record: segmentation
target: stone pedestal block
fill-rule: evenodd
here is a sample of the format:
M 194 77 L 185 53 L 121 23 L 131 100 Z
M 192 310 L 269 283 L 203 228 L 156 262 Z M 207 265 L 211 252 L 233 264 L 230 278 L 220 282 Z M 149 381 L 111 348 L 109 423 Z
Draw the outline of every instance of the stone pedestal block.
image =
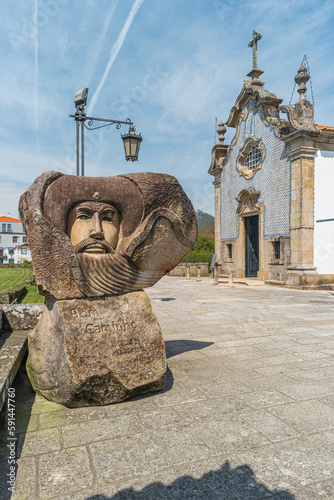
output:
M 71 407 L 102 405 L 119 402 L 136 394 L 161 390 L 164 385 L 166 370 L 165 347 L 160 328 L 147 295 L 143 290 L 113 297 L 61 300 L 46 298 L 41 319 L 35 328 L 28 335 L 29 351 L 27 371 L 34 390 L 49 400 Z

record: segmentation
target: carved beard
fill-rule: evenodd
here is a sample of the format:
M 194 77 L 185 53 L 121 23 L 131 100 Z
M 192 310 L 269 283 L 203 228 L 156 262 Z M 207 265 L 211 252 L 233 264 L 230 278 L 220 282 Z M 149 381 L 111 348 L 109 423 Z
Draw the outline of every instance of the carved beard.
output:
M 106 253 L 115 253 L 115 251 L 111 244 L 107 241 L 105 240 L 90 238 L 83 240 L 73 247 L 76 254 L 84 252 L 87 248 L 93 245 L 100 245 L 104 247 L 106 251 Z
M 151 286 L 159 280 L 165 273 L 165 271 L 159 270 L 155 271 L 141 270 L 136 267 L 125 257 L 119 254 L 103 254 L 98 257 L 90 254 L 82 253 L 78 253 L 77 256 L 85 280 L 89 283 L 90 287 L 100 295 L 120 294 L 132 291 L 140 290 L 145 287 Z

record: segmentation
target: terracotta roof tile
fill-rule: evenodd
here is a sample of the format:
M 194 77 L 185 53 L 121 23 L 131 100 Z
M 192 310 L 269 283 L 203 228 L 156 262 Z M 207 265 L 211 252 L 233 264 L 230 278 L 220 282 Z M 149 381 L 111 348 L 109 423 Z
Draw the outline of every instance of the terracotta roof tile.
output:
M 328 126 L 316 125 L 316 126 L 319 131 L 330 132 L 334 133 L 334 126 Z
M 7 222 L 11 223 L 9 222 L 16 223 L 21 223 L 21 220 L 14 218 L 6 216 L 4 216 L 0 215 L 0 222 Z

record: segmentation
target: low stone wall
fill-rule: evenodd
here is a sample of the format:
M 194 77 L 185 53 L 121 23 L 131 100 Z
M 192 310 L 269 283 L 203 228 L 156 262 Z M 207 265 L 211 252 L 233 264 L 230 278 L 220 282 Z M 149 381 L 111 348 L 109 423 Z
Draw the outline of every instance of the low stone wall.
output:
M 0 268 L 31 268 L 32 270 L 32 263 L 29 265 L 25 263 L 15 263 L 17 264 L 9 263 L 0 263 Z
M 8 292 L 2 293 L 0 295 L 0 301 L 4 304 L 10 304 L 16 299 L 20 299 L 26 292 L 26 285 L 22 285 Z
M 6 400 L 8 391 L 14 379 L 22 361 L 27 351 L 27 337 L 28 331 L 35 327 L 42 313 L 43 304 L 20 304 L 16 305 L 2 305 L 0 308 L 0 334 L 1 338 L 0 347 L 0 354 L 1 358 L 0 369 L 0 411 Z
M 180 277 L 185 277 L 186 275 L 186 267 L 190 265 L 190 276 L 195 277 L 197 276 L 197 269 L 200 268 L 201 276 L 205 277 L 209 276 L 209 266 L 208 262 L 203 262 L 205 263 L 181 263 L 177 265 L 174 269 L 167 273 L 169 276 Z
M 29 330 L 35 327 L 42 313 L 43 305 L 42 303 L 38 303 L 34 304 L 26 304 L 4 305 L 0 305 L 0 333 L 8 331 L 25 330 Z

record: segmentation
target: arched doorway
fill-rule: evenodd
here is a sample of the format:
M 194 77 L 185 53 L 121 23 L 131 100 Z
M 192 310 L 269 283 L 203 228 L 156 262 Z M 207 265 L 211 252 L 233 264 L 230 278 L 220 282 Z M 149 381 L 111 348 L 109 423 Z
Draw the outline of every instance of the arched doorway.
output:
M 259 270 L 259 215 L 252 215 L 250 216 L 244 217 L 245 235 L 245 277 L 257 277 L 257 273 Z
M 263 239 L 262 235 L 264 207 L 258 203 L 260 193 L 251 188 L 241 190 L 236 200 L 240 203 L 237 211 L 238 233 L 238 254 L 237 277 L 258 277 L 261 270 L 263 270 Z

